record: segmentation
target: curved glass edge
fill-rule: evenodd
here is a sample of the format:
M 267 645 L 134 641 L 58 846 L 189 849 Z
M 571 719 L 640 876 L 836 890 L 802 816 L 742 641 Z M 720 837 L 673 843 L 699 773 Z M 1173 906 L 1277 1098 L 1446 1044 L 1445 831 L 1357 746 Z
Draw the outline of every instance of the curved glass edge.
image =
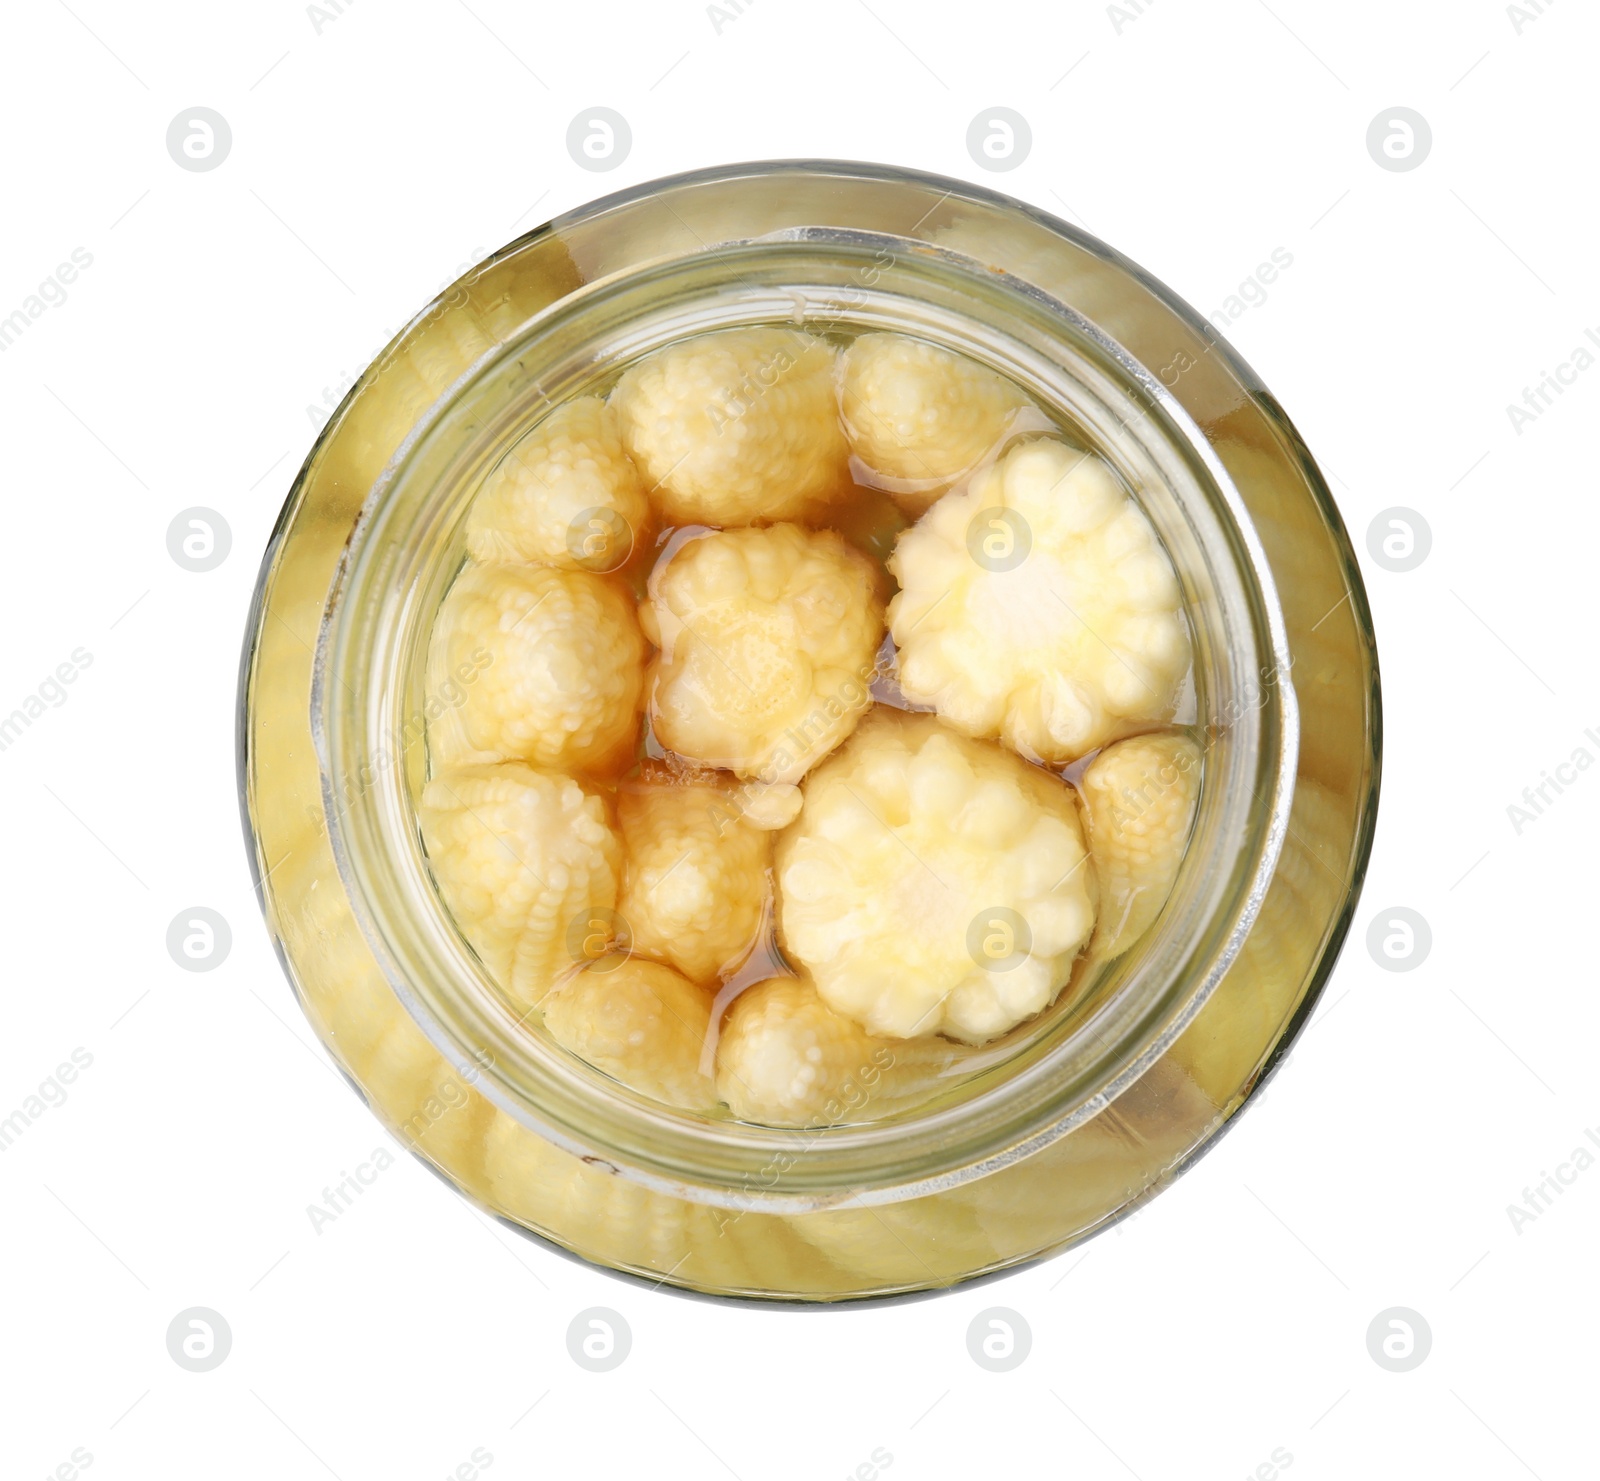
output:
M 1248 721 L 1273 719 L 1259 765 L 1240 801 L 1267 829 L 1259 854 L 1255 833 L 1243 854 L 1241 907 L 1226 909 L 1214 961 L 1208 948 L 1171 976 L 1184 995 L 1139 1011 L 1141 1046 L 1128 1049 L 1110 1080 L 1100 1071 L 1074 1104 L 1055 1097 L 1024 1126 L 1007 1123 L 991 1134 L 990 1150 L 969 1151 L 972 1106 L 946 1108 L 942 1125 L 874 1126 L 853 1134 L 832 1132 L 789 1169 L 780 1188 L 762 1188 L 763 1164 L 793 1138 L 788 1133 L 752 1133 L 745 1139 L 768 1145 L 729 1147 L 726 1127 L 714 1128 L 713 1165 L 705 1164 L 702 1141 L 663 1122 L 655 1106 L 642 1118 L 653 1144 L 638 1152 L 614 1124 L 629 1108 L 613 1097 L 606 1126 L 590 1131 L 558 1114 L 563 1103 L 584 1107 L 593 1094 L 568 1091 L 574 1072 L 562 1054 L 550 1077 L 520 1033 L 509 1043 L 497 1035 L 494 1017 L 429 1005 L 440 989 L 453 995 L 458 982 L 471 999 L 494 999 L 455 931 L 443 915 L 417 851 L 416 828 L 399 765 L 336 814 L 332 849 L 347 889 L 391 986 L 445 1056 L 467 1057 L 490 1045 L 499 1057 L 487 1066 L 480 1087 L 497 1105 L 539 1133 L 577 1153 L 593 1152 L 624 1164 L 624 1172 L 667 1194 L 681 1192 L 729 1207 L 802 1212 L 832 1199 L 841 1175 L 860 1202 L 910 1198 L 948 1188 L 1027 1156 L 1076 1126 L 1142 1076 L 1193 1017 L 1238 950 L 1271 875 L 1283 834 L 1293 770 L 1294 710 L 1292 683 L 1279 683 L 1270 715 L 1264 699 L 1254 714 L 1244 705 L 1228 730 L 1253 731 Z M 540 365 L 540 386 L 565 382 L 547 353 L 519 337 L 473 369 L 471 394 L 446 411 L 391 465 L 352 533 L 319 642 L 313 697 L 313 731 L 323 768 L 324 800 L 347 793 L 349 780 L 392 754 L 392 737 L 383 727 L 366 734 L 374 713 L 367 701 L 344 703 L 341 696 L 399 693 L 406 688 L 403 669 L 369 669 L 365 645 L 379 638 L 390 650 L 391 604 L 402 600 L 387 571 L 393 559 L 406 565 L 419 518 L 426 524 L 425 550 L 434 553 L 439 517 L 418 512 L 449 482 L 463 436 L 474 447 L 481 427 L 504 419 L 479 393 L 486 380 L 518 384 L 530 359 Z M 1251 635 L 1275 672 L 1286 664 L 1286 640 L 1267 566 L 1235 492 L 1194 425 L 1151 383 L 1142 387 L 1150 402 L 1121 406 L 1114 418 L 1125 425 L 1175 423 L 1183 452 L 1203 465 L 1216 488 L 1200 503 L 1231 540 L 1230 557 L 1250 562 L 1255 588 L 1236 599 L 1265 630 Z M 727 252 L 728 271 L 752 295 L 771 271 L 789 284 L 782 265 L 764 260 L 780 243 Z M 632 328 L 646 303 L 671 294 L 659 270 L 629 279 L 620 321 Z M 993 273 L 966 279 L 970 264 L 948 253 L 961 266 L 960 300 L 1009 293 Z M 1077 328 L 1138 383 L 1145 372 L 1084 322 Z M 932 1161 L 907 1162 L 914 1132 L 937 1150 Z M 1043 311 L 1054 332 L 1075 317 L 1052 299 Z M 408 590 L 402 604 L 414 617 L 431 610 L 435 595 L 413 601 Z M 1082 1035 L 1101 1044 L 1109 1031 L 1101 1021 Z M 360 860 L 377 866 L 380 878 L 369 881 Z M 498 454 L 478 449 L 472 461 L 491 461 Z M 789 288 L 779 295 L 784 314 L 790 313 Z M 583 360 L 588 363 L 590 339 L 580 334 Z M 1249 741 L 1226 748 L 1256 755 Z M 1052 340 L 1051 355 L 1074 353 Z M 861 1136 L 870 1136 L 870 1147 L 850 1148 Z M 415 929 L 429 916 L 436 918 L 431 929 Z M 1152 1030 L 1158 1006 L 1166 1021 Z M 525 1046 L 532 1070 L 521 1066 Z M 854 1164 L 840 1163 L 854 1149 Z
M 1221 358 L 1232 365 L 1241 387 L 1252 388 L 1242 402 L 1261 422 L 1272 422 L 1278 446 L 1254 445 L 1254 451 L 1277 463 L 1280 480 L 1302 503 L 1309 492 L 1323 549 L 1343 571 L 1347 611 L 1336 625 L 1355 629 L 1356 667 L 1361 670 L 1360 722 L 1345 738 L 1355 740 L 1345 761 L 1365 778 L 1357 796 L 1346 795 L 1348 879 L 1340 885 L 1339 902 L 1309 953 L 1299 991 L 1284 994 L 1293 1006 L 1266 1036 L 1258 1056 L 1204 1130 L 1183 1153 L 1167 1158 L 1161 1171 L 1104 1213 L 1053 1242 L 985 1264 L 981 1262 L 949 1276 L 912 1270 L 898 1282 L 835 1253 L 811 1268 L 808 1279 L 785 1278 L 776 1260 L 754 1281 L 733 1271 L 729 1260 L 680 1276 L 585 1246 L 582 1238 L 566 1240 L 503 1207 L 505 1200 L 481 1174 L 474 1175 L 436 1133 L 437 1124 L 418 1125 L 404 1094 L 384 1093 L 383 1085 L 360 1072 L 361 1044 L 328 1008 L 335 999 L 358 997 L 359 962 L 341 963 L 328 948 L 350 945 L 338 930 L 337 909 L 328 911 L 315 940 L 306 940 L 298 915 L 319 881 L 318 863 L 332 867 L 324 847 L 317 849 L 317 822 L 308 816 L 296 840 L 300 845 L 299 875 L 289 868 L 295 847 L 280 854 L 272 845 L 296 837 L 296 829 L 285 824 L 300 799 L 281 773 L 263 774 L 262 753 L 296 728 L 276 724 L 297 706 L 304 731 L 310 667 L 303 664 L 298 680 L 285 656 L 292 639 L 305 646 L 291 619 L 315 629 L 343 540 L 338 522 L 359 508 L 359 474 L 381 472 L 370 428 L 353 427 L 357 403 L 419 348 L 440 354 L 439 332 L 423 343 L 442 317 L 437 306 L 463 287 L 459 283 L 419 315 L 357 384 L 323 432 L 295 482 L 263 562 L 241 664 L 239 747 L 241 801 L 253 871 L 276 948 L 306 1012 L 349 1076 L 379 1113 L 427 1161 L 446 1168 L 446 1179 L 498 1215 L 564 1247 L 576 1246 L 581 1258 L 638 1274 L 641 1278 L 710 1294 L 796 1301 L 870 1298 L 887 1290 L 926 1290 L 1008 1268 L 1073 1244 L 1139 1205 L 1195 1160 L 1247 1097 L 1276 1071 L 1311 1012 L 1347 932 L 1370 845 L 1378 783 L 1379 727 L 1376 654 L 1366 602 L 1347 535 L 1318 472 L 1290 425 L 1238 357 L 1224 345 Z M 946 198 L 960 191 L 965 202 L 992 200 L 1017 210 L 1077 244 L 1092 242 L 1074 229 L 989 192 L 873 167 L 883 180 L 925 188 L 947 186 Z M 552 238 L 547 226 L 526 235 L 465 277 L 467 303 L 489 274 Z M 1187 319 L 1186 332 L 1201 322 L 1186 305 L 1137 270 L 1127 269 L 1139 289 L 1171 313 Z M 394 400 L 416 406 L 418 394 L 437 397 L 450 384 L 412 365 L 412 383 Z M 579 278 L 569 263 L 553 271 L 548 261 L 530 276 L 544 278 L 545 304 L 560 297 L 560 277 Z M 456 376 L 472 362 L 472 334 L 452 335 L 448 353 Z M 1208 425 L 1208 435 L 1250 504 L 1253 493 L 1229 459 L 1228 440 Z M 522 297 L 515 311 L 524 315 L 542 308 L 537 290 Z M 364 430 L 367 458 L 351 457 L 348 443 Z M 1122 266 L 1120 256 L 1093 243 L 1105 261 Z M 727 179 L 730 172 L 703 172 L 697 179 Z M 1268 478 L 1258 467 L 1255 496 Z M 507 308 L 513 295 L 504 290 L 498 307 Z M 1256 439 L 1245 436 L 1238 445 L 1249 450 Z M 484 293 L 488 308 L 494 309 L 493 293 Z

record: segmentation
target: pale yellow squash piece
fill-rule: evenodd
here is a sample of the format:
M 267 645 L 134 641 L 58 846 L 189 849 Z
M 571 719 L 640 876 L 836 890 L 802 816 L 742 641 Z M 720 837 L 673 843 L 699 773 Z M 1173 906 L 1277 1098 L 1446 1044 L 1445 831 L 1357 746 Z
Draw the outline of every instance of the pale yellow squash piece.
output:
M 941 1087 L 941 1076 L 965 1056 L 962 1047 L 936 1036 L 890 1040 L 869 1035 L 859 1024 L 827 1006 L 808 979 L 777 976 L 749 986 L 736 997 L 723 1020 L 717 1046 L 716 1075 L 718 1093 L 740 1119 L 773 1126 L 806 1127 L 877 1120 L 933 1096 Z
M 776 851 L 781 937 L 789 957 L 808 969 L 824 1001 L 877 1036 L 902 1039 L 937 1032 L 974 1044 L 996 1037 L 1054 1002 L 1095 922 L 1095 882 L 1085 849 L 1074 794 L 1064 782 L 995 745 L 968 739 L 934 718 L 878 708 L 843 749 L 806 780 L 801 816 L 780 838 Z
M 710 984 L 747 957 L 762 929 L 769 893 L 770 833 L 751 824 L 736 788 L 714 774 L 675 775 L 663 768 L 651 768 L 640 780 L 623 785 L 618 794 L 618 818 L 624 849 L 623 881 L 618 908 L 635 951 L 668 962 L 694 982 Z
M 601 800 L 571 778 L 514 763 L 446 769 L 425 784 L 418 813 L 429 860 L 443 900 L 492 977 L 522 1001 L 536 1004 L 559 978 L 584 960 L 571 943 L 585 940 L 591 918 L 614 908 L 622 852 Z
M 883 606 L 878 591 L 879 574 L 870 561 L 835 533 L 784 524 L 698 536 L 685 542 L 655 568 L 641 619 L 647 635 L 661 650 L 649 669 L 649 697 L 656 735 L 663 744 L 683 756 L 767 782 L 791 784 L 851 733 L 870 701 L 868 690 L 883 632 Z
M 1149 522 L 1103 461 L 1056 440 L 1023 442 L 974 478 L 966 490 L 945 496 L 899 540 L 888 566 L 902 587 L 888 608 L 901 688 L 914 703 L 932 705 L 947 722 L 973 737 L 1001 739 L 1026 757 L 1054 764 L 1069 762 L 1120 736 L 1171 720 L 1191 656 L 1175 573 Z
M 909 497 L 924 508 L 1002 444 L 1022 408 L 1030 404 L 1018 387 L 967 357 L 911 337 L 893 333 L 870 333 L 858 337 L 841 358 L 841 408 L 852 449 L 871 479 L 904 500 Z
M 702 1054 L 710 1028 L 712 995 L 670 967 L 638 957 L 604 956 L 543 1000 L 544 1022 L 554 1040 L 572 1053 L 626 1085 L 664 1103 L 690 1110 L 710 1110 L 718 1100 L 711 1074 L 701 1072 Z
M 561 405 L 515 444 L 484 482 L 468 514 L 466 540 L 469 553 L 480 562 L 518 561 L 606 573 L 622 564 L 645 532 L 650 510 L 639 475 L 622 444 L 614 413 L 601 397 L 580 397 Z
M 1083 772 L 1078 785 L 1084 806 L 1087 839 L 1100 887 L 1100 915 L 1094 942 L 1094 952 L 1107 959 L 1127 950 L 1151 927 L 1172 891 L 1192 827 L 1199 793 L 1201 748 L 1187 735 L 1166 732 L 1117 741 L 1100 752 Z
M 645 647 L 631 596 L 613 578 L 536 566 L 497 564 L 465 568 L 448 593 L 435 620 L 428 663 L 429 742 L 434 766 L 517 759 L 560 770 L 602 769 L 631 753 L 639 730 Z
M 835 349 L 824 341 L 793 329 L 765 327 L 724 330 L 692 338 L 653 354 L 625 373 L 610 397 L 624 441 L 642 475 L 651 500 L 668 523 L 724 527 L 794 518 L 849 491 L 848 449 L 839 420 L 835 391 Z

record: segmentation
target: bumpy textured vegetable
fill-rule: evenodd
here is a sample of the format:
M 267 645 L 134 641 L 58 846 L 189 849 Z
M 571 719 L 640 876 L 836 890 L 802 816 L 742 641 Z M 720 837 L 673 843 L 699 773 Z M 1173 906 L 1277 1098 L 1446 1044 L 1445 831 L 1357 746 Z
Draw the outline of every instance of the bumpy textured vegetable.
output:
M 966 357 L 904 335 L 877 332 L 859 337 L 842 356 L 841 407 L 853 450 L 877 481 L 899 494 L 921 494 L 923 505 L 972 469 L 1001 442 L 1027 399 L 1015 385 Z
M 464 935 L 495 979 L 524 1002 L 538 1003 L 559 975 L 584 959 L 569 948 L 569 936 L 582 941 L 591 911 L 608 911 L 615 903 L 622 851 L 600 800 L 571 779 L 515 763 L 447 769 L 424 785 L 419 812 L 424 842 L 442 896 Z
M 851 732 L 869 701 L 867 691 L 883 629 L 883 608 L 872 563 L 832 531 L 809 532 L 793 524 L 731 531 L 689 539 L 651 573 L 650 602 L 639 613 L 647 635 L 662 649 L 649 670 L 655 732 L 663 744 L 682 755 L 767 781 L 793 783 Z
M 563 571 L 537 566 L 467 566 L 447 594 L 436 619 L 430 647 L 428 677 L 431 751 L 435 766 L 517 759 L 559 769 L 602 767 L 630 752 L 637 738 L 643 678 L 644 646 L 631 598 L 610 579 L 580 571 Z
M 1170 733 L 1129 738 L 1106 747 L 1085 769 L 1079 783 L 1089 847 L 1100 889 L 1100 910 L 1094 945 L 1096 953 L 1109 959 L 1135 943 L 1153 923 L 1172 890 L 1192 826 L 1199 790 L 1201 755 L 1198 745 L 1186 735 Z
M 518 442 L 488 476 L 468 515 L 465 541 L 472 556 L 481 562 L 522 561 L 599 572 L 613 569 L 626 559 L 634 541 L 643 531 L 650 511 L 639 476 L 622 443 L 612 409 L 599 397 L 580 397 L 562 405 Z
M 836 354 L 829 344 L 793 329 L 749 328 L 704 334 L 656 353 L 626 372 L 611 395 L 624 441 L 639 468 L 652 500 L 670 522 L 731 526 L 790 518 L 849 490 L 848 449 L 838 418 L 834 381 Z
M 743 819 L 736 790 L 712 775 L 677 777 L 655 768 L 642 781 L 624 786 L 618 795 L 618 814 L 624 849 L 624 872 L 619 911 L 629 926 L 634 950 L 667 961 L 696 983 L 709 983 L 745 958 L 761 931 L 767 896 L 771 836 Z
M 1190 657 L 1176 577 L 1148 522 L 1101 460 L 1052 439 L 1025 443 L 976 476 L 965 491 L 947 496 L 900 538 L 889 566 L 902 588 L 888 608 L 902 688 L 912 701 L 932 705 L 950 723 L 971 736 L 999 737 L 1032 760 L 1067 762 L 1117 737 L 1171 718 Z
M 802 816 L 780 838 L 776 852 L 782 938 L 789 954 L 809 970 L 824 1001 L 877 1035 L 899 1038 L 938 1032 L 975 1044 L 993 1038 L 1049 1005 L 1066 981 L 1074 958 L 1090 934 L 1095 920 L 1094 888 L 1072 792 L 1065 784 L 996 746 L 961 737 L 933 717 L 880 710 L 805 783 Z
M 961 1058 L 962 1050 L 938 1036 L 892 1041 L 870 1035 L 857 1023 L 826 1005 L 809 979 L 778 977 L 751 985 L 735 998 L 722 1024 L 716 1055 L 716 1081 L 719 1094 L 740 1119 L 775 1126 L 803 1127 L 876 1120 L 932 1095 L 940 1086 L 940 1075 Z
M 603 957 L 543 1000 L 545 1024 L 554 1039 L 577 1056 L 630 1087 L 672 1106 L 708 1111 L 718 1100 L 711 1076 L 700 1071 L 701 1054 L 710 1026 L 712 996 L 670 967 L 640 958 Z

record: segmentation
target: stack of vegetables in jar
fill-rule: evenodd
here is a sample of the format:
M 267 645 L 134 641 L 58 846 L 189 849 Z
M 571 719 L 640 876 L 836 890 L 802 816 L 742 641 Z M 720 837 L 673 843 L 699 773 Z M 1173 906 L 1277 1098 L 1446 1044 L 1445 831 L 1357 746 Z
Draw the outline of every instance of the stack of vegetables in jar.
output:
M 1009 380 L 958 353 L 898 333 L 827 336 L 755 326 L 696 335 L 633 364 L 609 390 L 550 408 L 491 471 L 466 517 L 467 560 L 438 611 L 429 653 L 429 773 L 420 804 L 423 841 L 443 900 L 490 975 L 560 1046 L 634 1091 L 674 1107 L 777 1127 L 879 1120 L 928 1099 L 994 1058 L 1093 964 L 1126 952 L 1153 923 L 1173 885 L 1194 818 L 1203 751 L 1177 717 L 1191 663 L 1176 574 L 1146 517 L 1114 471 Z

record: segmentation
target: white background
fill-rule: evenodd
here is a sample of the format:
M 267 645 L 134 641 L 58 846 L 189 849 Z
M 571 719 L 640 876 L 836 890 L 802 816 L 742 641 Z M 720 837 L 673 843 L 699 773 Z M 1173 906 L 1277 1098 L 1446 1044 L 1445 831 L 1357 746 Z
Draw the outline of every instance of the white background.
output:
M 1269 1461 L 1300 1478 L 1593 1476 L 1600 1166 L 1584 1172 L 1519 1233 L 1506 1210 L 1600 1125 L 1593 934 L 1597 768 L 1517 833 L 1506 808 L 1581 745 L 1600 758 L 1593 606 L 1595 368 L 1519 434 L 1505 409 L 1600 327 L 1593 266 L 1597 16 L 1575 0 L 1518 22 L 1499 2 L 1234 0 L 936 6 L 901 0 L 757 0 L 720 23 L 680 0 L 532 8 L 503 0 L 366 0 L 319 20 L 291 0 L 153 4 L 43 0 L 6 16 L 0 319 L 81 247 L 93 263 L 0 354 L 7 501 L 1 715 L 83 647 L 93 660 L 1 757 L 9 1023 L 0 1040 L 0 1117 L 12 1112 L 79 1046 L 94 1063 L 0 1155 L 5 1260 L 0 1312 L 0 1471 L 41 1478 L 81 1446 L 98 1477 L 444 1478 L 482 1447 L 501 1476 L 843 1478 L 881 1448 L 899 1477 L 1242 1478 Z M 1385 792 L 1372 871 L 1355 930 L 1315 1023 L 1281 1075 L 1211 1157 L 1135 1219 L 1073 1254 L 982 1288 L 881 1310 L 736 1310 L 643 1291 L 514 1239 L 404 1158 L 336 1223 L 314 1234 L 305 1207 L 386 1139 L 315 1046 L 274 960 L 249 885 L 234 796 L 236 658 L 258 555 L 323 404 L 446 279 L 517 233 L 603 192 L 697 165 L 798 154 L 884 160 L 993 184 L 1088 227 L 1210 312 L 1280 246 L 1294 263 L 1229 330 L 1320 456 L 1361 552 L 1379 630 L 1386 705 Z M 580 1371 L 564 1346 L 571 1316 L 599 1304 L 625 1314 L 635 1345 L 614 1373 Z M 1429 959 L 1405 975 L 1379 970 L 1364 942 L 1372 918 L 1394 904 L 1420 911 L 1434 932 Z M 232 923 L 233 951 L 213 973 L 181 972 L 163 944 L 170 919 L 202 904 Z M 167 555 L 167 523 L 192 504 L 225 514 L 234 550 L 212 573 L 185 572 Z M 222 1367 L 194 1375 L 167 1356 L 167 1323 L 197 1304 L 225 1314 L 234 1345 Z M 634 147 L 612 173 L 580 170 L 564 145 L 570 119 L 598 104 L 627 116 Z M 1014 1372 L 989 1374 L 967 1356 L 968 1322 L 996 1304 L 1024 1314 L 1034 1348 Z M 230 121 L 233 151 L 214 172 L 184 172 L 165 150 L 168 122 L 200 104 Z M 1364 550 L 1372 517 L 1397 504 L 1426 517 L 1433 553 L 1409 574 L 1381 570 Z M 1032 155 L 1010 174 L 988 174 L 966 152 L 968 122 L 998 105 L 1030 120 Z M 1433 152 L 1414 172 L 1381 170 L 1364 144 L 1370 120 L 1401 104 L 1430 121 Z M 1426 1362 L 1397 1375 L 1368 1356 L 1367 1324 L 1391 1305 L 1421 1312 L 1434 1334 Z

